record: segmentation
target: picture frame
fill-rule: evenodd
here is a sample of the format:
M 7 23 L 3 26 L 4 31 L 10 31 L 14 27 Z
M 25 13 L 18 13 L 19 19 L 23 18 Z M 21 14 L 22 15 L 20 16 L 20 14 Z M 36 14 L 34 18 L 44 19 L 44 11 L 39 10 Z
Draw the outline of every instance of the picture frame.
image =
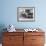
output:
M 30 22 L 35 21 L 35 7 L 18 7 L 17 10 L 17 21 L 20 22 Z

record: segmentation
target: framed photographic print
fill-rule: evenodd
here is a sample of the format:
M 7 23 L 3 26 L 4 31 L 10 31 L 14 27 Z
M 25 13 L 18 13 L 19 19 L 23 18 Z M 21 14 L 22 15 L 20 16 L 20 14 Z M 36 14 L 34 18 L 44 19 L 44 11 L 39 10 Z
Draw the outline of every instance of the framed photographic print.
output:
M 27 22 L 30 21 L 28 22 L 35 21 L 35 7 L 18 7 L 17 10 L 17 20 L 23 22 Z

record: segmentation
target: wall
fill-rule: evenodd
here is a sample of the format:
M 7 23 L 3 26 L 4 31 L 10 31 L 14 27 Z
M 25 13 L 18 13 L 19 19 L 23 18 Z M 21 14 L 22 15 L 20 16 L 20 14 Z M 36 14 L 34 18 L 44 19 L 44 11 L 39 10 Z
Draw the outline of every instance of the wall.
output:
M 7 26 L 7 25 L 11 24 L 15 25 L 16 28 L 23 28 L 36 27 L 40 27 L 38 26 L 45 28 L 46 28 L 46 21 L 45 23 L 46 17 L 46 4 L 45 6 L 46 2 L 44 0 L 40 1 L 42 0 L 1 0 L 1 11 L 0 20 L 0 24 L 3 24 Z M 23 7 L 23 6 L 27 7 L 25 6 L 29 7 L 27 6 L 32 7 L 32 6 L 35 7 L 35 22 L 17 22 L 17 7 Z
M 3 26 L 3 28 L 9 26 L 7 25 L 12 24 L 17 28 L 32 28 L 30 27 L 35 28 L 39 27 L 42 28 L 46 33 L 46 7 L 45 3 L 46 5 L 46 0 L 0 0 L 0 28 L 1 26 L 0 30 L 0 32 Z M 17 19 L 17 7 L 24 7 L 22 6 L 29 7 L 33 7 L 31 6 L 35 7 L 35 22 L 18 22 Z

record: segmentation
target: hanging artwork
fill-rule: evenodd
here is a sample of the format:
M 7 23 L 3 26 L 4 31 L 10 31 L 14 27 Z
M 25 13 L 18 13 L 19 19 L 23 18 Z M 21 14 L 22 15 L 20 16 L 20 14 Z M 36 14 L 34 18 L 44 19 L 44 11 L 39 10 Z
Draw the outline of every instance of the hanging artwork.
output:
M 33 7 L 18 7 L 17 10 L 17 20 L 21 22 L 27 22 L 30 21 L 28 22 L 35 21 L 35 8 Z

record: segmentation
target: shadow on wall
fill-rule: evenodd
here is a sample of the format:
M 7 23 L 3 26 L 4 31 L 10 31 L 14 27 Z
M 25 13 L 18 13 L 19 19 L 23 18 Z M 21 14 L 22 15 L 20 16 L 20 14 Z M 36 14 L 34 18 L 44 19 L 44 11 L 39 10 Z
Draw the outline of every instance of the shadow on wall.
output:
M 4 30 L 4 28 L 6 28 L 4 24 L 0 24 L 0 43 L 2 43 L 2 38 L 3 34 L 1 34 L 7 30 Z

